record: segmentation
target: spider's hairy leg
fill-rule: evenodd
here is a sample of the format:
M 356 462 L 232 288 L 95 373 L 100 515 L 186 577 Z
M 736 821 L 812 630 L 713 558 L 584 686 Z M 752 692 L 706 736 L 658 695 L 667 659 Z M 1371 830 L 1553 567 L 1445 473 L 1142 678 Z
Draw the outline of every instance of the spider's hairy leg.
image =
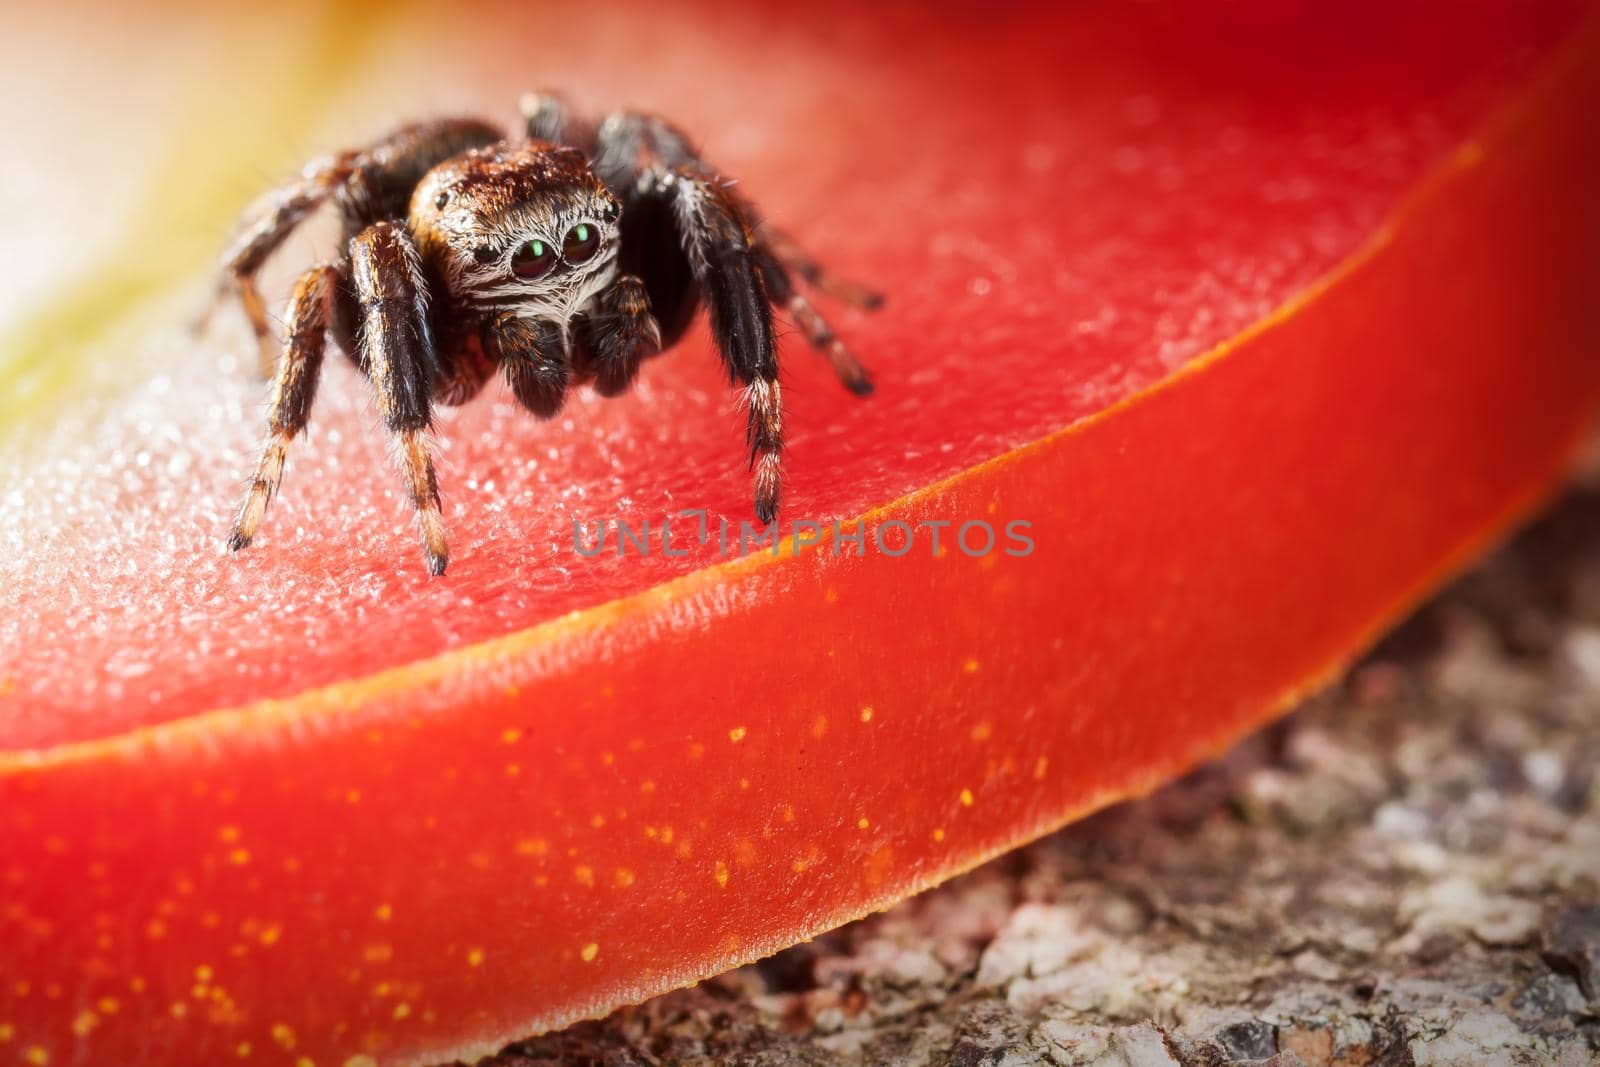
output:
M 230 290 L 238 297 L 258 342 L 260 375 L 265 379 L 272 376 L 276 353 L 266 308 L 256 284 L 256 275 L 269 256 L 280 246 L 300 223 L 344 184 L 354 171 L 359 152 L 349 151 L 314 161 L 305 168 L 300 178 L 272 193 L 263 213 L 245 224 L 222 258 L 222 280 L 217 293 L 218 299 Z M 214 301 L 195 324 L 197 329 L 204 328 Z
M 774 305 L 784 307 L 812 347 L 828 359 L 838 380 L 857 397 L 870 395 L 874 388 L 869 372 L 847 347 L 820 313 L 795 289 L 788 273 L 765 246 L 757 246 L 756 257 L 769 295 Z
M 616 396 L 626 391 L 635 377 L 643 359 L 661 350 L 660 327 L 650 308 L 648 293 L 642 280 L 635 275 L 621 275 L 599 299 L 598 306 L 582 324 L 582 338 L 593 359 L 595 369 L 594 388 L 602 396 Z
M 876 310 L 885 302 L 882 294 L 856 282 L 834 275 L 807 253 L 798 243 L 763 219 L 757 226 L 755 233 L 757 244 L 789 272 L 799 276 L 810 285 L 834 298 L 866 310 Z
M 572 375 L 566 340 L 556 326 L 544 321 L 521 318 L 513 311 L 502 311 L 486 323 L 483 333 L 484 347 L 499 364 L 514 395 L 524 408 L 541 418 L 552 418 L 563 406 Z
M 360 365 L 371 381 L 385 425 L 394 438 L 397 462 L 417 517 L 426 563 L 434 575 L 444 574 L 449 556 L 435 471 L 428 443 L 437 358 L 427 316 L 426 295 L 418 255 L 411 237 L 402 224 L 381 221 L 366 228 L 351 241 L 351 272 L 360 314 Z
M 524 93 L 518 101 L 519 112 L 523 118 L 526 136 L 531 140 L 541 140 L 582 149 L 587 153 L 594 149 L 595 131 L 591 122 L 576 113 L 562 94 L 548 90 Z
M 778 514 L 781 492 L 781 462 L 783 446 L 780 386 L 770 298 L 763 281 L 760 260 L 750 240 L 749 227 L 737 201 L 721 183 L 687 168 L 660 175 L 657 183 L 670 193 L 678 234 L 689 264 L 707 305 L 712 333 L 732 382 L 744 385 L 747 410 L 747 435 L 754 478 L 754 507 L 759 520 L 769 524 Z
M 340 273 L 332 266 L 320 266 L 303 273 L 296 285 L 288 307 L 288 337 L 270 394 L 268 436 L 251 483 L 237 517 L 227 547 L 237 552 L 250 544 L 267 507 L 281 483 L 288 445 L 305 427 L 315 395 L 336 299 L 340 299 Z

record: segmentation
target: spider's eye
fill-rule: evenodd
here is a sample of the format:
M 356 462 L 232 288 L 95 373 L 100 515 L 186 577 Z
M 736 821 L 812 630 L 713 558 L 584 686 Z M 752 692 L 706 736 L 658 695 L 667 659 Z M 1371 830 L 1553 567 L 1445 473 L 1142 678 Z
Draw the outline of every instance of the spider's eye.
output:
M 526 242 L 519 247 L 513 257 L 511 265 L 513 273 L 521 278 L 530 280 L 539 278 L 547 274 L 556 262 L 555 250 L 543 240 L 534 239 Z
M 593 257 L 599 247 L 600 241 L 599 228 L 591 223 L 579 223 L 570 229 L 563 240 L 562 256 L 567 262 L 573 264 L 583 263 Z

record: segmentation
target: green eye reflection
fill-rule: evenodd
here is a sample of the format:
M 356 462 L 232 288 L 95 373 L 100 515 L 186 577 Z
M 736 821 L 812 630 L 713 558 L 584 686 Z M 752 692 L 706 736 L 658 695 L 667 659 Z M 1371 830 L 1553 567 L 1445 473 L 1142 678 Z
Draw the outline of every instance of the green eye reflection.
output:
M 526 242 L 518 248 L 513 257 L 511 266 L 514 274 L 523 279 L 536 279 L 548 273 L 555 263 L 557 258 L 552 248 L 541 240 L 535 239 Z
M 577 224 L 570 229 L 563 240 L 562 255 L 567 262 L 573 264 L 583 263 L 593 257 L 599 248 L 600 236 L 598 226 L 584 222 Z

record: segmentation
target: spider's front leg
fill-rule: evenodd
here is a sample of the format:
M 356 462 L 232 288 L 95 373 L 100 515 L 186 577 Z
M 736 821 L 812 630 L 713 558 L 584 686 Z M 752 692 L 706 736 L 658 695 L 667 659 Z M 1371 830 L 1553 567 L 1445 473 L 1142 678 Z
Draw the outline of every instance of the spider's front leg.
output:
M 660 327 L 651 310 L 645 284 L 635 275 L 622 275 L 599 298 L 597 305 L 580 325 L 581 338 L 594 366 L 594 388 L 602 396 L 616 396 L 628 390 L 643 360 L 661 350 Z
M 754 476 L 754 506 L 759 521 L 770 524 L 777 516 L 781 494 L 781 461 L 783 449 L 781 398 L 771 302 L 763 281 L 761 260 L 738 202 L 720 182 L 686 169 L 659 176 L 658 180 L 670 196 L 686 258 L 707 305 L 712 333 L 732 382 L 744 385 L 747 410 L 747 437 Z
M 266 209 L 243 228 L 222 258 L 223 278 L 216 295 L 195 325 L 197 330 L 204 328 L 221 297 L 230 290 L 238 297 L 258 343 L 260 375 L 264 378 L 272 377 L 275 352 L 268 314 L 256 283 L 256 275 L 268 258 L 306 217 L 333 194 L 354 172 L 359 153 L 349 150 L 308 164 L 299 179 L 273 193 Z
M 403 225 L 379 221 L 361 232 L 351 241 L 351 270 L 361 321 L 358 362 L 372 383 L 385 424 L 395 438 L 397 459 L 412 504 L 416 512 L 427 565 L 434 576 L 443 574 L 448 563 L 448 548 L 442 518 L 436 475 L 428 444 L 434 384 L 440 379 L 437 357 L 427 315 L 426 294 L 416 247 Z
M 314 399 L 336 301 L 341 299 L 341 274 L 332 266 L 320 266 L 307 271 L 297 282 L 288 307 L 288 336 L 269 399 L 269 423 L 267 440 L 228 541 L 229 550 L 239 551 L 251 543 L 266 509 L 281 483 L 289 443 L 304 430 Z

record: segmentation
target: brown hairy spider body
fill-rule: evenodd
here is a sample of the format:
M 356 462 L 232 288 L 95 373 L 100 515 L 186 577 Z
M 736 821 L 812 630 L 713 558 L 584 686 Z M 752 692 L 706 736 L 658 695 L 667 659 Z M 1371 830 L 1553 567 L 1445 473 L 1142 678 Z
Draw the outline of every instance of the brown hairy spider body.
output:
M 415 511 L 428 567 L 436 575 L 446 570 L 448 550 L 428 436 L 434 404 L 465 404 L 498 372 L 522 406 L 543 419 L 557 414 L 570 387 L 586 383 L 606 397 L 626 391 L 644 360 L 675 344 L 703 304 L 730 381 L 744 389 L 756 516 L 766 524 L 776 516 L 781 488 L 782 414 L 772 310 L 783 307 L 853 393 L 871 392 L 868 374 L 794 285 L 792 275 L 857 306 L 877 307 L 877 295 L 831 276 L 768 224 L 701 160 L 682 133 L 654 116 L 620 112 L 595 125 L 572 119 L 560 97 L 546 94 L 523 99 L 525 138 L 507 141 L 496 127 L 476 120 L 444 120 L 405 126 L 365 150 L 343 152 L 312 163 L 244 228 L 224 260 L 224 279 L 237 294 L 259 340 L 263 371 L 273 373 L 267 440 L 228 543 L 235 552 L 249 545 L 282 478 L 289 443 L 306 428 L 329 336 L 370 380 Z M 345 224 L 342 256 L 302 273 L 289 300 L 281 358 L 254 278 L 264 261 L 314 209 L 332 199 Z

